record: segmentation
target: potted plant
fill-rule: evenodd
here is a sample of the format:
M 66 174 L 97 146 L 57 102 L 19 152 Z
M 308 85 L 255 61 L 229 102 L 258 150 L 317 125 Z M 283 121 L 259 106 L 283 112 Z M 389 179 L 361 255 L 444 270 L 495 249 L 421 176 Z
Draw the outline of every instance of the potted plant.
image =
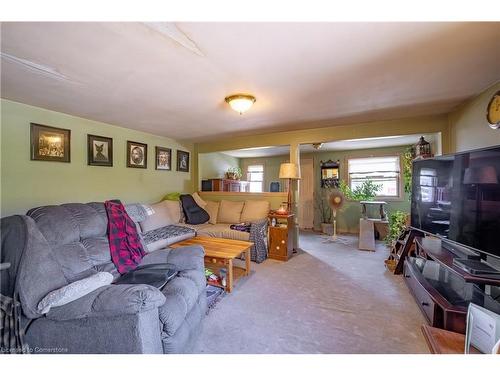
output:
M 242 176 L 242 172 L 241 168 L 237 167 L 230 167 L 225 173 L 225 177 L 226 179 L 235 180 L 240 180 Z
M 344 180 L 340 182 L 339 188 L 344 195 L 348 200 L 355 201 L 368 201 L 373 200 L 380 189 L 381 189 L 382 185 L 376 184 L 369 180 L 366 180 L 359 186 L 353 189 L 350 188 L 348 184 L 346 184 Z
M 393 246 L 398 239 L 409 224 L 409 215 L 407 212 L 399 211 L 393 211 L 389 216 L 389 232 L 385 239 L 385 243 L 389 246 Z
M 412 184 L 412 164 L 414 157 L 414 150 L 413 146 L 409 146 L 405 151 L 402 156 L 403 172 L 404 190 L 408 195 L 408 199 L 411 200 Z
M 332 223 L 333 216 L 333 212 L 328 202 L 329 197 L 332 190 L 338 187 L 337 181 L 329 180 L 325 180 L 321 190 L 320 196 L 316 198 L 316 209 L 320 212 L 321 216 L 321 229 L 322 233 L 329 235 L 333 235 L 333 221 Z
M 328 189 L 322 189 L 322 192 L 320 196 L 316 198 L 316 209 L 320 212 L 321 216 L 321 230 L 323 234 L 333 235 L 332 211 L 327 201 L 330 190 Z

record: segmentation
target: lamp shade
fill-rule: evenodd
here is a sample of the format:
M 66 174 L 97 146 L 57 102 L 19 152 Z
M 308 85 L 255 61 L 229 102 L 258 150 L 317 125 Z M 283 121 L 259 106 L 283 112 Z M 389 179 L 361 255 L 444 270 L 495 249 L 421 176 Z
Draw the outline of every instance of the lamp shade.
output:
M 300 171 L 297 165 L 293 163 L 283 163 L 280 165 L 279 178 L 282 179 L 299 179 L 301 178 L 300 173 Z

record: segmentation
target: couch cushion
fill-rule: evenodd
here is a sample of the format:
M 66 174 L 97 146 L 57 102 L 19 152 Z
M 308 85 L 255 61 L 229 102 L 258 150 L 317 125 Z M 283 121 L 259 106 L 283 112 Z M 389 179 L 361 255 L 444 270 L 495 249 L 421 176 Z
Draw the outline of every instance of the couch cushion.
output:
M 184 321 L 187 315 L 194 306 L 199 297 L 200 293 L 204 293 L 206 281 L 203 273 L 198 270 L 181 271 L 178 276 L 172 279 L 162 290 L 166 298 L 166 303 L 159 308 L 159 316 L 160 320 L 163 325 L 163 331 L 166 335 L 170 336 L 174 335 L 177 330 Z
M 145 220 L 140 223 L 141 228 L 143 232 L 146 232 L 169 225 L 179 223 L 180 219 L 180 205 L 178 201 L 171 201 L 165 200 L 150 206 L 155 212 Z
M 205 208 L 205 207 L 207 204 L 207 202 L 201 198 L 197 192 L 196 192 L 192 194 L 192 196 L 195 201 L 201 208 Z
M 62 206 L 44 206 L 29 210 L 26 214 L 35 220 L 38 228 L 47 241 L 51 246 L 67 244 L 76 242 L 80 240 L 80 229 L 76 218 L 72 211 L 69 210 Z
M 143 233 L 143 239 L 147 247 L 146 250 L 148 252 L 152 252 L 164 248 L 173 243 L 179 242 L 181 241 L 195 236 L 196 232 L 192 229 L 185 226 L 175 225 L 170 225 L 159 228 Z
M 1 219 L 1 249 L 2 261 L 12 262 L 12 271 L 19 260 L 15 284 L 19 293 L 24 315 L 30 319 L 39 317 L 37 306 L 40 300 L 48 293 L 67 284 L 67 281 L 46 239 L 38 229 L 34 220 L 26 216 L 17 215 Z M 8 293 L 12 291 L 14 286 L 7 280 L 10 276 L 7 271 L 1 274 L 2 293 Z M 23 254 L 22 258 L 18 260 L 18 254 Z
M 230 239 L 236 240 L 249 241 L 250 235 L 248 232 L 239 231 L 230 229 L 230 224 L 218 224 L 206 226 L 197 230 L 197 235 L 201 237 L 205 236 L 206 237 L 210 237 Z
M 220 203 L 217 222 L 220 223 L 226 223 L 233 224 L 241 222 L 241 214 L 244 206 L 244 202 L 237 202 L 222 200 Z
M 204 209 L 206 210 L 210 217 L 209 222 L 211 224 L 215 224 L 217 223 L 219 207 L 220 206 L 220 202 L 212 201 L 207 201 L 205 206 Z
M 103 203 L 92 203 L 86 204 L 72 203 L 58 206 L 49 206 L 39 207 L 28 211 L 28 215 L 34 219 L 39 230 L 51 246 L 51 252 L 55 257 L 67 281 L 72 282 L 89 275 L 90 271 L 95 271 L 95 267 L 110 262 L 110 253 L 107 235 L 107 216 Z
M 253 201 L 247 200 L 244 205 L 240 220 L 243 222 L 251 222 L 267 218 L 270 208 L 270 203 L 267 201 L 261 200 L 263 201 Z

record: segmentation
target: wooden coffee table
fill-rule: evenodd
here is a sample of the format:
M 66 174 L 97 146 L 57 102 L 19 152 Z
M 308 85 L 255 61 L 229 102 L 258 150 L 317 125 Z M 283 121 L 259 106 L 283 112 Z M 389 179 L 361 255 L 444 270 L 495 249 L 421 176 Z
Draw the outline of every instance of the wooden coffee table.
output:
M 232 291 L 235 281 L 242 276 L 248 276 L 250 272 L 250 249 L 253 245 L 253 242 L 244 241 L 209 237 L 203 237 L 198 236 L 170 245 L 170 247 L 175 248 L 192 245 L 199 245 L 203 247 L 205 251 L 205 264 L 217 273 L 222 267 L 227 269 L 226 285 L 224 289 L 228 292 Z M 233 265 L 233 260 L 244 252 L 245 254 L 245 269 Z

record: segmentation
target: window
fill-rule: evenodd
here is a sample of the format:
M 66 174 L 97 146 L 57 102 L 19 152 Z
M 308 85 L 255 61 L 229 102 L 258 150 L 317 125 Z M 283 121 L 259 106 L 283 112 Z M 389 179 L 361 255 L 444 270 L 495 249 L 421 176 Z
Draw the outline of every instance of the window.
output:
M 420 189 L 422 202 L 435 202 L 435 196 L 437 184 L 437 171 L 434 169 L 422 168 L 419 175 Z M 442 193 L 442 189 L 440 193 L 438 190 L 438 194 L 441 198 L 438 197 L 438 200 L 442 200 L 443 191 Z
M 247 168 L 247 179 L 250 183 L 250 192 L 262 192 L 263 190 L 264 170 L 264 166 L 262 165 L 249 165 Z
M 361 185 L 364 181 L 369 180 L 376 184 L 382 185 L 382 186 L 377 195 L 381 197 L 399 197 L 400 185 L 400 161 L 399 156 L 389 156 L 385 157 L 376 157 L 349 159 L 348 164 L 349 184 L 351 189 L 355 189 L 356 187 Z

